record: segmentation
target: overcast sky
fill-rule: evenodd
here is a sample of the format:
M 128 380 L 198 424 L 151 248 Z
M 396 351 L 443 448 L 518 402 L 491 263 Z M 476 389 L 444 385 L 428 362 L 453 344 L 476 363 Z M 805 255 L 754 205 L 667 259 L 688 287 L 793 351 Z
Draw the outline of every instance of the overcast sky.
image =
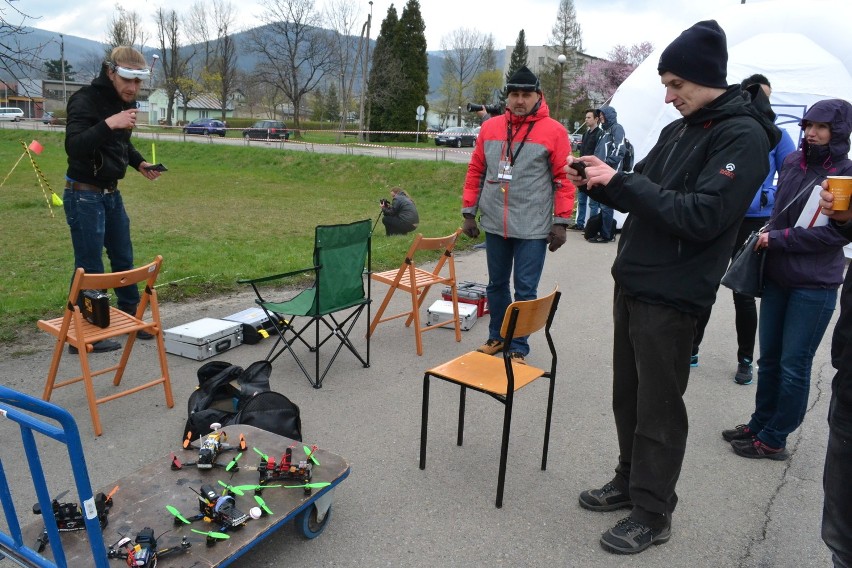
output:
M 695 22 L 712 16 L 714 11 L 736 4 L 741 4 L 740 0 L 573 0 L 582 29 L 584 52 L 603 58 L 617 44 L 628 46 L 648 40 L 658 48 Z M 475 29 L 493 35 L 496 47 L 514 45 L 520 30 L 524 29 L 528 46 L 547 44 L 560 0 L 420 0 L 429 51 L 440 49 L 442 37 L 459 28 Z M 25 22 L 29 26 L 104 42 L 107 27 L 114 16 L 116 0 L 25 0 L 12 3 L 34 18 Z M 150 37 L 154 37 L 153 13 L 160 5 L 180 11 L 193 1 L 178 3 L 172 1 L 151 0 L 138 3 L 121 3 L 128 9 L 139 13 Z M 266 0 L 231 0 L 238 15 L 238 26 L 243 29 L 261 25 Z M 400 15 L 406 0 L 374 0 L 371 38 L 375 39 L 389 6 L 393 3 Z M 366 20 L 369 9 L 368 0 L 357 0 L 362 6 L 362 21 Z M 3 19 L 17 24 L 15 14 L 9 12 L 8 6 L 2 6 L 7 12 Z M 323 6 L 326 0 L 315 0 L 318 7 Z M 749 2 L 771 2 L 775 0 L 749 0 Z

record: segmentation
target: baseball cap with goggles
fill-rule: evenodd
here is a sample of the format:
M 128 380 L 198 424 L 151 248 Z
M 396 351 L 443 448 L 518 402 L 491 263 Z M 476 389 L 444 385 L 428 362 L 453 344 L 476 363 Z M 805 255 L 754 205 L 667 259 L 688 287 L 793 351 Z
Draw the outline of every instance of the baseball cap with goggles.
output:
M 137 79 L 141 81 L 149 78 L 151 74 L 149 68 L 137 69 L 133 69 L 121 66 L 115 63 L 111 63 L 110 66 L 112 71 L 113 71 L 124 79 L 131 80 Z

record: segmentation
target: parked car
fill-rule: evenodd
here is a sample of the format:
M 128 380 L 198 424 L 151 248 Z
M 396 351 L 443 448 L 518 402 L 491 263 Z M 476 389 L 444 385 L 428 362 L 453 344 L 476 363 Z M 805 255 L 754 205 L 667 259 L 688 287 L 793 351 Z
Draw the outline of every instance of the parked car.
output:
M 572 133 L 574 134 L 570 134 L 570 141 L 573 149 L 579 146 L 582 141 L 582 135 L 577 133 Z
M 263 120 L 254 123 L 250 128 L 243 130 L 242 135 L 244 139 L 289 139 L 289 131 L 284 122 L 272 120 Z
M 23 110 L 17 107 L 0 107 L 0 120 L 5 121 L 10 121 L 15 122 L 23 120 L 24 116 Z
M 44 112 L 41 118 L 43 124 L 54 124 L 56 119 L 55 118 L 53 113 L 48 111 L 49 112 Z
M 207 136 L 215 134 L 224 137 L 226 134 L 226 124 L 220 120 L 208 118 L 203 118 L 201 119 L 196 119 L 183 127 L 183 132 L 186 134 L 201 134 Z
M 453 146 L 459 148 L 463 146 L 468 146 L 473 147 L 476 140 L 476 135 L 471 128 L 463 127 L 449 127 L 435 137 L 435 142 L 439 147 L 440 145 Z

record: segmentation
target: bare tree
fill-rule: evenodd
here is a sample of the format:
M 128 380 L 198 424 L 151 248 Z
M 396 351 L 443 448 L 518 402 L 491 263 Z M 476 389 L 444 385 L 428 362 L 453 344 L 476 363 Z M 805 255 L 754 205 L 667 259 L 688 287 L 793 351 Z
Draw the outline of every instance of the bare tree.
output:
M 452 88 L 447 91 L 453 94 L 455 101 L 448 101 L 450 105 L 465 107 L 467 102 L 473 93 L 470 92 L 475 78 L 482 69 L 483 56 L 487 53 L 483 48 L 486 44 L 488 39 L 483 33 L 460 27 L 441 39 L 441 48 L 445 53 L 443 65 L 443 82 Z
M 166 121 L 168 125 L 173 125 L 173 112 L 178 90 L 178 79 L 185 76 L 189 61 L 193 57 L 192 53 L 181 53 L 186 50 L 181 46 L 181 22 L 175 10 L 167 11 L 160 7 L 155 14 L 155 18 L 161 61 L 161 70 L 164 78 L 163 87 L 166 93 L 168 102 Z
M 41 64 L 40 56 L 43 46 L 26 47 L 22 45 L 21 38 L 29 33 L 25 26 L 27 20 L 33 18 L 17 8 L 11 0 L 4 0 L 0 5 L 0 55 L 0 72 L 5 75 L 17 81 L 26 76 L 33 70 L 39 68 Z
M 119 5 L 115 6 L 116 11 L 109 25 L 105 42 L 107 45 L 107 54 L 108 56 L 112 48 L 123 45 L 130 46 L 137 46 L 140 51 L 142 51 L 147 38 L 141 23 L 141 17 L 136 11 L 128 11 Z
M 78 80 L 84 82 L 90 82 L 100 75 L 104 60 L 104 54 L 101 50 L 91 49 L 84 56 L 80 69 L 77 74 Z
M 249 40 L 250 50 L 260 55 L 262 62 L 258 66 L 257 72 L 264 81 L 279 88 L 293 105 L 295 127 L 299 127 L 302 99 L 317 87 L 334 64 L 333 48 L 327 32 L 320 27 L 322 23 L 313 0 L 271 0 L 264 15 L 267 26 L 252 31 Z
M 351 0 L 332 0 L 327 7 L 326 14 L 327 26 L 334 32 L 335 60 L 334 72 L 337 76 L 338 91 L 341 95 L 339 100 L 341 101 L 339 130 L 344 130 L 350 111 L 352 99 L 352 92 L 356 75 L 357 64 L 360 60 L 362 45 L 360 38 L 353 35 L 355 30 L 356 22 L 361 18 L 359 6 Z
M 205 68 L 209 65 L 213 52 L 212 39 L 207 14 L 208 7 L 205 3 L 198 1 L 190 6 L 188 13 L 185 19 L 185 28 L 189 43 L 201 45 L 203 52 L 203 64 Z
M 238 78 L 237 65 L 237 44 L 231 32 L 235 24 L 235 14 L 233 5 L 228 0 L 213 0 L 213 22 L 217 32 L 215 55 L 209 70 L 215 78 L 215 90 L 221 103 L 222 120 L 226 120 L 226 113 L 228 104 L 237 89 Z

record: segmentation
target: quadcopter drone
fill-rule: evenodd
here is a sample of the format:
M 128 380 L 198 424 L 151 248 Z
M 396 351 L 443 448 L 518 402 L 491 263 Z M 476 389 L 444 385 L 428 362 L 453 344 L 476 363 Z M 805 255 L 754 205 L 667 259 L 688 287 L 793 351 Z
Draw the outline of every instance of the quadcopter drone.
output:
M 218 531 L 203 532 L 195 529 L 191 531 L 207 536 L 207 546 L 213 546 L 217 540 L 230 538 L 228 531 L 242 528 L 250 518 L 247 514 L 238 509 L 234 497 L 230 495 L 228 485 L 221 495 L 209 484 L 202 484 L 200 492 L 190 488 L 198 495 L 199 503 L 199 513 L 190 517 L 184 517 L 177 508 L 170 505 L 166 508 L 175 518 L 174 525 L 187 524 L 200 520 L 212 523 L 218 527 Z
M 255 492 L 260 495 L 264 487 L 268 487 L 270 482 L 288 481 L 302 483 L 306 494 L 310 495 L 313 489 L 319 485 L 311 483 L 313 465 L 312 460 L 316 465 L 320 464 L 313 455 L 318 446 L 308 447 L 304 445 L 305 458 L 296 462 L 293 458 L 293 446 L 289 446 L 277 463 L 274 457 L 266 454 L 257 448 L 252 448 L 260 457 L 260 462 L 256 468 L 259 475 L 259 483 Z
M 85 530 L 85 518 L 82 510 L 77 503 L 67 502 L 63 503 L 58 500 L 69 492 L 66 490 L 52 500 L 52 512 L 59 532 L 67 532 Z M 108 514 L 113 504 L 112 497 L 119 488 L 117 485 L 109 494 L 99 493 L 95 496 L 95 505 L 101 528 L 105 528 L 108 523 Z M 49 542 L 46 526 L 36 542 L 37 552 L 43 552 Z M 37 515 L 42 515 L 40 504 L 36 503 L 31 510 Z
M 193 462 L 182 463 L 174 453 L 170 454 L 172 470 L 179 470 L 186 466 L 196 465 L 198 469 L 212 469 L 216 467 L 223 467 L 228 471 L 238 471 L 239 467 L 237 463 L 246 447 L 245 437 L 240 433 L 238 446 L 232 446 L 226 442 L 227 434 L 221 428 L 221 423 L 214 423 L 210 425 L 213 431 L 201 439 L 197 461 Z M 226 465 L 221 464 L 216 461 L 223 452 L 237 450 L 238 448 L 239 452 L 233 460 Z M 192 434 L 190 431 L 183 443 L 184 450 L 190 448 Z
M 157 541 L 164 533 L 155 538 L 153 529 L 146 527 L 137 534 L 133 545 L 128 537 L 124 537 L 108 548 L 107 557 L 111 559 L 117 558 L 126 560 L 127 565 L 131 567 L 156 568 L 158 560 L 170 554 L 186 551 L 192 545 L 184 535 L 179 545 L 158 550 Z

